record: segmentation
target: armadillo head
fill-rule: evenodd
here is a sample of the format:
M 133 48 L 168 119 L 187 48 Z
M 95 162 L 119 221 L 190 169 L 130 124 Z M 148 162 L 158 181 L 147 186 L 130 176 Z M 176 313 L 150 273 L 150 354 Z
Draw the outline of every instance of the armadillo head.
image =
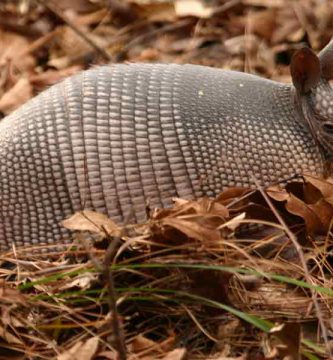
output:
M 333 38 L 328 45 L 317 56 L 310 48 L 303 48 L 295 52 L 292 58 L 290 69 L 294 86 L 296 90 L 296 98 L 303 117 L 306 121 L 318 145 L 322 151 L 325 159 L 332 160 L 333 156 L 333 83 L 329 84 L 333 77 Z

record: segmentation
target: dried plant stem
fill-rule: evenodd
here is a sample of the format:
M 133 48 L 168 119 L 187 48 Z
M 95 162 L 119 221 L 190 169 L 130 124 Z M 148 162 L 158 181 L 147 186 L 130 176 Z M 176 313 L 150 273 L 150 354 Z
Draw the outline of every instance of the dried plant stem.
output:
M 118 315 L 116 300 L 116 293 L 114 283 L 113 275 L 111 270 L 111 266 L 118 247 L 121 241 L 121 237 L 111 237 L 107 230 L 102 226 L 102 230 L 104 233 L 106 238 L 110 239 L 110 243 L 106 251 L 103 265 L 101 265 L 97 259 L 90 254 L 90 258 L 92 262 L 98 271 L 101 271 L 105 280 L 107 285 L 108 295 L 108 302 L 109 308 L 112 314 L 110 322 L 113 330 L 115 342 L 115 346 L 119 356 L 119 360 L 127 360 L 125 340 Z M 89 217 L 83 214 L 85 218 L 97 227 L 99 226 L 93 222 Z M 89 254 L 89 250 L 86 242 L 84 240 L 83 243 Z
M 111 269 L 111 265 L 120 241 L 120 237 L 113 237 L 113 238 L 106 252 L 104 260 L 104 265 L 103 274 L 105 278 L 107 284 L 108 292 L 108 299 L 109 307 L 112 312 L 111 320 L 111 324 L 114 332 L 116 347 L 118 351 L 119 356 L 119 360 L 127 360 L 126 352 L 126 348 L 124 336 L 122 329 L 120 325 L 117 308 L 113 275 Z
M 88 36 L 82 31 L 71 21 L 65 16 L 64 16 L 58 8 L 56 4 L 51 0 L 47 1 L 43 0 L 37 0 L 37 1 L 50 11 L 58 18 L 67 25 L 78 35 L 88 44 L 95 50 L 108 62 L 112 60 L 110 55 L 102 48 L 97 44 Z

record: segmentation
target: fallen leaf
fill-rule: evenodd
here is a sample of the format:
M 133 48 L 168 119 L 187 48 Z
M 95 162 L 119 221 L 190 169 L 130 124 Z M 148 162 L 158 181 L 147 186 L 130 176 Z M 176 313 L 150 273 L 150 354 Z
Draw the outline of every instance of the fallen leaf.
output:
M 236 357 L 230 357 L 226 356 L 222 353 L 223 354 L 216 354 L 212 356 L 206 357 L 205 356 L 205 360 L 248 360 L 249 358 L 249 357 L 246 353 L 240 356 Z
M 14 288 L 12 288 L 6 287 L 5 283 L 0 282 L 0 304 L 3 303 L 17 304 L 24 305 L 26 304 L 26 297 L 18 290 Z
M 202 242 L 211 241 L 211 242 L 220 240 L 220 234 L 218 230 L 204 228 L 202 225 L 191 221 L 184 220 L 177 218 L 166 218 L 161 221 L 161 227 L 170 227 L 178 230 L 184 234 L 188 237 L 192 239 L 198 240 Z
M 254 190 L 240 187 L 231 187 L 233 188 L 229 188 L 222 192 L 216 197 L 215 201 L 221 203 L 225 205 L 230 203 L 230 202 L 243 197 Z
M 92 283 L 96 281 L 97 277 L 97 275 L 90 273 L 86 273 L 75 277 L 75 279 L 74 280 L 70 282 L 65 284 L 65 285 L 60 287 L 59 290 L 63 291 L 64 290 L 70 289 L 74 287 L 77 287 L 81 289 L 86 289 L 90 287 Z
M 178 17 L 192 16 L 200 18 L 210 18 L 214 12 L 214 8 L 212 7 L 207 6 L 205 2 L 201 0 L 176 0 L 174 4 L 176 13 Z
M 309 175 L 305 175 L 304 177 L 306 181 L 310 183 L 319 190 L 325 199 L 333 199 L 333 184 L 329 182 L 328 181 L 328 180 L 321 179 L 317 177 Z
M 301 331 L 301 327 L 299 323 L 286 323 L 277 325 L 270 329 L 269 333 L 274 336 L 271 339 L 271 347 L 275 353 L 277 353 L 277 357 L 282 359 L 299 360 L 301 359 L 300 349 Z
M 40 74 L 36 74 L 29 76 L 29 80 L 32 85 L 36 86 L 37 89 L 44 89 L 52 85 L 57 83 L 61 80 L 74 74 L 80 72 L 78 71 L 82 70 L 82 66 L 78 66 L 76 65 L 64 69 L 55 71 L 56 70 L 48 70 Z
M 234 55 L 238 55 L 246 53 L 257 53 L 259 48 L 260 43 L 260 39 L 257 36 L 253 35 L 239 35 L 241 36 L 236 36 L 232 38 L 227 39 L 224 43 L 225 48 L 228 53 Z
M 266 38 L 269 42 L 276 27 L 276 17 L 277 13 L 275 8 L 270 7 L 269 9 L 261 11 L 251 12 L 249 13 L 248 17 L 244 18 L 244 21 L 251 23 L 251 28 L 254 33 L 260 36 L 260 38 Z
M 152 351 L 151 352 L 150 356 L 163 353 L 163 351 L 160 346 L 160 344 L 143 336 L 144 335 L 137 335 L 133 340 L 130 345 L 129 347 L 131 351 L 132 352 L 136 354 L 144 351 L 146 355 L 148 351 Z
M 58 354 L 57 360 L 89 360 L 93 359 L 93 358 L 96 353 L 99 343 L 99 338 L 97 337 L 93 337 L 84 342 L 83 341 L 79 341 L 70 349 L 59 355 Z
M 100 358 L 104 360 L 119 360 L 119 359 L 115 351 L 108 350 L 106 351 L 100 351 L 98 354 L 98 358 Z M 129 356 L 128 359 L 129 360 L 133 359 L 134 360 L 138 360 L 137 357 L 133 357 Z
M 289 196 L 289 194 L 285 188 L 281 188 L 280 186 L 276 185 L 274 186 L 270 186 L 266 191 L 269 196 L 273 199 L 277 201 L 284 201 L 288 200 Z
M 229 218 L 229 212 L 227 208 L 222 204 L 214 199 L 206 198 L 201 198 L 195 201 L 176 198 L 174 200 L 174 206 L 171 208 L 162 209 L 158 209 L 153 213 L 152 218 L 154 220 L 173 217 L 173 218 L 182 216 L 191 215 L 209 216 L 208 215 L 219 217 L 222 219 Z
M 219 227 L 218 229 L 221 229 L 226 228 L 232 231 L 235 231 L 242 223 L 242 219 L 243 221 L 246 217 L 246 213 L 244 212 L 234 217 L 220 226 Z
M 319 201 L 314 204 L 309 204 L 309 208 L 314 211 L 314 212 L 323 224 L 323 233 L 326 234 L 330 227 L 333 215 L 333 208 L 331 204 L 329 203 L 324 199 L 320 199 Z
M 141 17 L 146 18 L 150 21 L 153 22 L 163 21 L 172 22 L 176 21 L 176 14 L 175 9 L 172 3 L 166 2 L 151 2 L 153 3 L 146 4 L 138 9 L 141 16 Z
M 6 329 L 0 325 L 0 338 L 4 339 L 4 340 L 10 344 L 23 345 L 22 341 L 18 338 L 10 333 L 8 329 Z
M 14 67 L 18 69 L 22 72 L 32 70 L 35 65 L 35 60 L 33 56 L 29 54 L 30 44 L 27 38 L 17 34 L 0 30 L 0 41 L 1 45 L 0 60 L 0 66 L 2 66 L 8 62 L 8 61 L 12 63 Z
M 243 0 L 243 3 L 249 5 L 256 6 L 260 6 L 270 8 L 274 7 L 279 8 L 285 6 L 285 1 L 283 0 Z
M 306 226 L 307 230 L 310 234 L 317 233 L 325 233 L 325 227 L 323 223 L 317 214 L 313 207 L 310 206 L 292 194 L 291 193 L 286 205 L 286 209 L 291 213 L 295 215 L 299 216 L 304 219 Z
M 49 47 L 49 58 L 48 65 L 56 67 L 58 69 L 64 69 L 76 61 L 75 59 L 84 57 L 91 52 L 91 46 L 80 36 L 69 27 L 67 26 L 57 27 L 56 38 Z M 77 25 L 77 27 L 87 35 L 89 39 L 101 48 L 107 48 L 108 44 L 108 40 L 106 36 L 97 32 L 90 32 L 88 26 L 83 26 Z
M 106 215 L 92 211 L 88 210 L 84 210 L 76 213 L 69 218 L 60 222 L 64 227 L 70 230 L 87 231 L 99 234 L 100 236 L 104 237 L 107 235 L 120 237 L 121 233 L 121 229 L 110 219 Z
M 14 86 L 7 91 L 0 99 L 0 110 L 6 114 L 12 111 L 24 103 L 28 100 L 33 96 L 33 91 L 32 86 L 30 82 L 27 78 L 22 77 L 16 82 Z
M 56 4 L 59 9 L 60 10 L 64 11 L 68 10 L 80 13 L 81 12 L 83 13 L 95 10 L 96 9 L 96 5 L 93 1 L 85 0 L 71 0 L 70 2 L 67 0 L 57 0 Z
M 184 348 L 178 348 L 180 349 L 176 349 L 170 352 L 166 356 L 161 359 L 163 360 L 181 360 L 185 359 L 186 353 L 186 349 Z

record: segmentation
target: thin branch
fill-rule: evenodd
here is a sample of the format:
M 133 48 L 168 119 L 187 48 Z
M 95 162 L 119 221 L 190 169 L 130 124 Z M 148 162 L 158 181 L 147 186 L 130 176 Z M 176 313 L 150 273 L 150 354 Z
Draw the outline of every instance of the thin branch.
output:
M 105 235 L 110 241 L 110 243 L 106 251 L 103 265 L 101 265 L 97 259 L 91 255 L 85 241 L 83 243 L 87 250 L 90 255 L 90 258 L 97 270 L 102 272 L 102 273 L 107 285 L 108 295 L 108 302 L 109 308 L 112 314 L 111 319 L 111 325 L 113 330 L 115 342 L 115 347 L 118 352 L 119 356 L 119 360 L 127 360 L 125 338 L 119 321 L 116 299 L 116 293 L 113 276 L 111 268 L 112 263 L 118 247 L 121 241 L 121 236 L 117 236 L 111 237 L 107 230 L 104 226 L 101 226 L 101 230 L 103 231 Z M 132 214 L 131 211 L 122 228 L 125 229 Z M 83 216 L 89 221 L 97 227 L 99 226 L 87 216 L 83 212 Z
M 126 350 L 126 346 L 123 332 L 120 323 L 118 315 L 116 300 L 116 294 L 115 290 L 114 281 L 111 269 L 111 265 L 116 252 L 116 250 L 121 240 L 120 237 L 113 237 L 113 238 L 106 252 L 104 260 L 104 267 L 103 274 L 107 283 L 108 293 L 109 294 L 108 299 L 109 307 L 112 312 L 111 321 L 112 326 L 114 333 L 116 349 L 117 349 L 119 356 L 119 360 L 127 360 Z
M 97 44 L 88 36 L 81 30 L 70 20 L 66 17 L 52 0 L 44 1 L 46 0 L 37 0 L 37 1 L 50 11 L 58 18 L 64 23 L 68 26 L 78 35 L 88 44 L 103 57 L 106 61 L 110 62 L 112 59 L 110 55 L 101 47 Z

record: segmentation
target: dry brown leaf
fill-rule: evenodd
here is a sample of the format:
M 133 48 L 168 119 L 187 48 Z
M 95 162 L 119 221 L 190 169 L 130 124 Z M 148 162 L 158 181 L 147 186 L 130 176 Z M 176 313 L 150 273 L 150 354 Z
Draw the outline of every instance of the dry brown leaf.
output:
M 147 18 L 148 20 L 152 22 L 161 21 L 174 22 L 176 19 L 176 14 L 175 9 L 172 3 L 166 2 L 153 2 L 149 4 L 146 4 L 138 9 L 141 17 Z
M 260 40 L 257 36 L 253 35 L 249 34 L 251 35 L 243 35 L 237 36 L 230 38 L 224 42 L 224 46 L 228 53 L 234 55 L 238 55 L 246 53 L 257 53 L 260 45 Z
M 146 352 L 150 352 L 149 356 L 157 355 L 158 354 L 162 354 L 164 351 L 161 349 L 160 344 L 143 336 L 143 335 L 138 334 L 140 335 L 135 336 L 135 337 L 129 346 L 129 348 L 134 354 L 138 354 L 144 351 L 146 355 L 148 353 Z
M 24 103 L 32 97 L 33 93 L 33 89 L 30 82 L 27 78 L 22 77 L 16 82 L 14 86 L 10 89 L 1 97 L 0 102 L 0 110 L 6 114 L 12 111 Z
M 88 210 L 84 210 L 76 213 L 69 218 L 65 220 L 63 220 L 61 224 L 66 228 L 70 230 L 87 231 L 99 234 L 100 236 L 105 237 L 106 235 L 115 236 L 119 237 L 121 233 L 121 228 L 115 223 L 105 215 L 103 214 Z
M 226 228 L 232 231 L 235 231 L 242 223 L 242 222 L 246 217 L 246 213 L 244 212 L 237 215 L 229 220 L 223 224 L 219 226 L 219 230 L 220 229 Z
M 301 358 L 300 350 L 301 332 L 301 328 L 300 323 L 285 323 L 274 326 L 269 333 L 274 336 L 270 338 L 270 350 L 272 355 L 277 354 L 277 358 L 295 360 L 300 360 Z M 267 357 L 271 359 L 270 354 L 265 353 Z
M 225 218 L 229 217 L 229 210 L 223 205 L 213 199 L 206 198 L 202 198 L 197 201 L 201 208 L 199 212 L 200 213 L 205 213 L 221 217 L 221 218 Z
M 92 11 L 96 9 L 96 6 L 93 1 L 85 0 L 70 0 L 72 1 L 64 0 L 57 0 L 56 3 L 57 7 L 61 10 L 64 11 L 68 10 L 73 11 L 80 13 L 88 12 Z
M 279 187 L 281 186 L 276 185 L 274 186 L 270 186 L 266 191 L 269 196 L 273 199 L 277 201 L 286 201 L 289 199 L 289 195 L 286 189 Z
M 220 349 L 221 347 L 221 342 L 224 343 L 228 343 L 230 340 L 229 335 L 235 333 L 240 332 L 242 328 L 240 320 L 237 318 L 232 318 L 230 319 L 225 321 L 219 324 L 216 335 L 218 340 L 219 340 L 218 345 Z
M 0 282 L 0 306 L 2 302 L 3 303 L 18 304 L 25 305 L 26 303 L 26 297 L 19 290 L 8 287 L 4 284 Z
M 323 228 L 323 233 L 325 233 L 326 234 L 329 229 L 333 215 L 333 207 L 328 202 L 323 199 L 320 200 L 314 204 L 309 204 L 309 208 L 313 210 L 314 212 L 318 217 L 322 223 L 324 227 Z
M 321 179 L 317 177 L 309 175 L 305 175 L 304 177 L 306 181 L 310 183 L 321 192 L 326 201 L 328 199 L 333 199 L 333 184 L 327 181 L 328 180 Z
M 60 287 L 59 290 L 63 291 L 64 290 L 70 289 L 74 287 L 77 287 L 81 289 L 86 289 L 90 287 L 92 283 L 96 281 L 97 277 L 97 275 L 90 273 L 86 273 L 75 277 L 75 279 L 74 280 L 70 282 L 65 284 L 65 285 Z
M 83 57 L 87 54 L 89 54 L 92 50 L 91 46 L 80 36 L 70 28 L 67 26 L 63 26 L 58 28 L 57 32 L 57 36 L 54 41 L 54 45 L 49 48 L 50 59 L 47 65 L 56 67 L 58 69 L 63 69 L 69 66 L 72 62 L 74 58 L 74 60 L 78 58 Z M 108 39 L 102 34 L 98 34 L 97 32 L 91 33 L 87 26 L 78 26 L 78 28 L 86 34 L 89 38 L 92 41 L 101 48 L 107 47 L 108 43 Z
M 18 338 L 9 332 L 9 330 L 1 326 L 1 323 L 0 325 L 0 338 L 4 339 L 4 340 L 10 344 L 23 345 L 23 342 Z
M 325 232 L 324 224 L 322 222 L 314 210 L 314 209 L 292 194 L 291 193 L 286 205 L 286 209 L 291 213 L 295 215 L 299 216 L 304 219 L 306 226 L 308 232 L 312 234 L 315 233 L 321 233 Z
M 176 198 L 174 200 L 174 205 L 172 208 L 162 209 L 157 209 L 153 214 L 151 219 L 156 220 L 162 219 L 168 217 L 177 217 L 189 215 L 197 215 L 204 216 L 209 215 L 219 217 L 222 219 L 229 218 L 229 212 L 227 208 L 214 199 L 205 198 L 201 198 L 195 201 Z
M 176 13 L 178 17 L 192 16 L 200 18 L 210 18 L 214 12 L 214 8 L 212 7 L 207 6 L 207 3 L 201 0 L 176 0 L 174 4 Z
M 161 359 L 163 360 L 181 360 L 185 359 L 186 353 L 186 349 L 184 348 L 178 348 L 180 349 L 176 349 L 170 352 L 166 356 Z
M 107 351 L 102 351 L 98 352 L 98 358 L 100 358 L 104 360 L 119 360 L 118 356 L 116 352 L 117 351 L 113 351 L 109 350 Z M 132 357 L 129 354 L 128 359 L 129 360 L 133 359 L 134 360 L 138 360 L 137 357 Z
M 243 3 L 249 5 L 255 6 L 259 6 L 271 8 L 273 7 L 278 8 L 285 6 L 285 1 L 283 0 L 243 0 Z
M 274 31 L 276 27 L 276 17 L 277 13 L 275 8 L 269 8 L 269 9 L 261 11 L 252 12 L 248 15 L 249 19 L 245 19 L 245 21 L 250 21 L 252 31 L 256 34 L 265 39 L 270 40 Z
M 161 221 L 161 225 L 164 227 L 170 227 L 178 230 L 184 234 L 188 237 L 192 239 L 198 240 L 202 242 L 216 242 L 220 240 L 220 232 L 217 230 L 205 228 L 202 225 L 192 221 L 183 220 L 178 218 L 166 218 Z
M 249 359 L 248 355 L 246 354 L 236 357 L 229 357 L 222 354 L 223 355 L 218 355 L 218 354 L 210 357 L 206 357 L 205 360 L 245 360 Z
M 65 69 L 61 70 L 49 70 L 37 75 L 36 74 L 29 76 L 29 79 L 30 83 L 40 89 L 44 89 L 54 84 L 59 82 L 59 81 L 76 73 L 83 69 L 82 66 L 75 65 L 75 66 L 66 67 Z
M 227 204 L 236 199 L 245 196 L 245 195 L 253 190 L 245 188 L 239 187 L 231 187 L 233 188 L 229 188 L 222 192 L 216 197 L 215 201 L 223 204 Z
M 82 15 L 77 19 L 77 23 L 82 26 L 86 26 L 93 25 L 97 23 L 105 22 L 106 20 L 110 21 L 110 10 L 105 8 L 98 10 L 94 12 L 88 13 L 86 15 Z
M 298 34 L 297 34 L 301 28 L 299 21 L 294 12 L 289 11 L 291 10 L 285 9 L 281 9 L 281 10 L 277 16 L 277 22 L 279 26 L 275 29 L 274 33 L 273 33 L 271 41 L 274 43 L 279 43 L 285 41 L 286 41 L 286 39 L 292 37 L 290 38 L 295 37 L 296 33 L 298 37 L 300 35 Z
M 93 337 L 84 342 L 83 341 L 79 341 L 70 349 L 61 354 L 57 357 L 57 360 L 89 360 L 93 359 L 93 358 L 96 353 L 99 343 L 99 338 L 97 337 Z
M 0 41 L 1 45 L 0 60 L 0 66 L 5 65 L 8 61 L 13 64 L 15 68 L 19 69 L 21 71 L 27 71 L 32 70 L 35 66 L 35 58 L 29 54 L 30 44 L 28 40 L 24 37 L 20 35 L 13 33 L 2 31 L 0 28 Z

